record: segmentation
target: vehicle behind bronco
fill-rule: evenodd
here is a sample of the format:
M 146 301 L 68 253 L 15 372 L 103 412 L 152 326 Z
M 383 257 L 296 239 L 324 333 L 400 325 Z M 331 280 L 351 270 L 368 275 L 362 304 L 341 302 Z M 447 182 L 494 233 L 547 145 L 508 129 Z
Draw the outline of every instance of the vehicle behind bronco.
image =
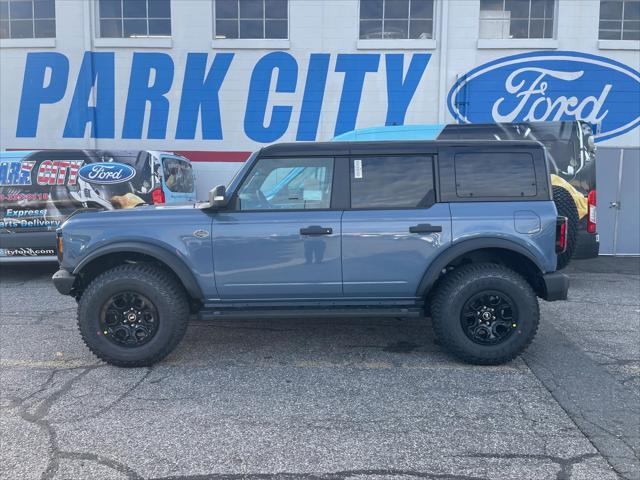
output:
M 417 141 L 413 142 L 347 142 L 283 144 L 269 146 L 253 154 L 228 187 L 215 187 L 207 204 L 158 208 L 151 206 L 127 210 L 81 213 L 70 217 L 58 232 L 59 271 L 52 278 L 57 289 L 78 299 L 78 322 L 83 339 L 97 357 L 124 368 L 154 364 L 173 350 L 184 334 L 190 312 L 205 318 L 263 318 L 337 316 L 422 317 L 430 311 L 435 331 L 443 345 L 464 361 L 479 364 L 499 364 L 515 358 L 533 340 L 540 319 L 537 297 L 551 301 L 567 298 L 568 277 L 556 271 L 557 256 L 566 247 L 567 219 L 556 215 L 544 146 L 534 141 Z

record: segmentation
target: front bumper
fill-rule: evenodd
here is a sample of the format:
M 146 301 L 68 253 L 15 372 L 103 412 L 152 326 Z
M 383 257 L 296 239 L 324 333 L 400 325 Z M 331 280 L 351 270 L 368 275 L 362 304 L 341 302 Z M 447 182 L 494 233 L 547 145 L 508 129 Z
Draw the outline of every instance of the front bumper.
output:
M 76 278 L 77 277 L 66 270 L 60 269 L 52 276 L 52 280 L 54 285 L 58 292 L 64 295 L 70 295 L 74 285 Z
M 544 295 L 542 298 L 547 301 L 567 300 L 569 285 L 569 276 L 565 274 L 557 272 L 543 274 L 544 288 Z

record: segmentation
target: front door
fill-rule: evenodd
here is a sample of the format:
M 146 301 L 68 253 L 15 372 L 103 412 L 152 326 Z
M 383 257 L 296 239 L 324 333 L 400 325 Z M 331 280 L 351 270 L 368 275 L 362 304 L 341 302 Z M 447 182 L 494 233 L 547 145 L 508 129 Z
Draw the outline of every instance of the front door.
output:
M 215 214 L 212 228 L 215 278 L 220 299 L 306 299 L 342 297 L 341 249 L 341 210 L 331 210 L 331 202 L 334 165 L 334 158 L 293 158 L 275 159 L 265 158 L 258 161 L 240 187 L 232 208 Z
M 371 156 L 355 157 L 350 160 L 350 179 L 351 209 L 344 212 L 342 222 L 343 244 L 343 289 L 345 297 L 407 298 L 414 297 L 422 276 L 435 257 L 451 243 L 451 218 L 448 204 L 435 203 L 433 160 L 429 155 L 405 156 Z

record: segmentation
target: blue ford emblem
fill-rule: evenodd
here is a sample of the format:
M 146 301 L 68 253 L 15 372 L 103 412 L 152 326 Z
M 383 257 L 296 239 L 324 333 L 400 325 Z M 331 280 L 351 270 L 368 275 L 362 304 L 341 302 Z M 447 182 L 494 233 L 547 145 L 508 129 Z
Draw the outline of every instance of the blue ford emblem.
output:
M 113 184 L 125 182 L 131 179 L 135 176 L 136 172 L 134 168 L 128 165 L 120 163 L 104 162 L 87 164 L 80 169 L 78 173 L 79 177 L 88 182 L 98 184 Z
M 600 126 L 596 140 L 606 140 L 627 132 L 640 124 L 640 73 L 626 65 L 605 57 L 570 51 L 534 52 L 504 57 L 477 67 L 458 79 L 448 94 L 447 103 L 450 112 L 459 122 L 470 123 L 535 121 L 583 120 Z

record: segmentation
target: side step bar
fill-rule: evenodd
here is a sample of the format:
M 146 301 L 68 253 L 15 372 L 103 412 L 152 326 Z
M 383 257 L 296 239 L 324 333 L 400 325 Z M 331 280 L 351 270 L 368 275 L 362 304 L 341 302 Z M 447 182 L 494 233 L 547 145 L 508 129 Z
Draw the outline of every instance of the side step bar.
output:
M 424 316 L 424 310 L 419 307 L 407 307 L 403 308 L 399 307 L 379 308 L 359 308 L 326 308 L 322 309 L 304 308 L 276 309 L 248 309 L 244 310 L 236 309 L 206 309 L 199 312 L 199 319 L 206 320 L 220 319 L 249 318 L 253 319 L 272 318 L 317 318 L 340 317 L 410 317 L 415 318 Z

